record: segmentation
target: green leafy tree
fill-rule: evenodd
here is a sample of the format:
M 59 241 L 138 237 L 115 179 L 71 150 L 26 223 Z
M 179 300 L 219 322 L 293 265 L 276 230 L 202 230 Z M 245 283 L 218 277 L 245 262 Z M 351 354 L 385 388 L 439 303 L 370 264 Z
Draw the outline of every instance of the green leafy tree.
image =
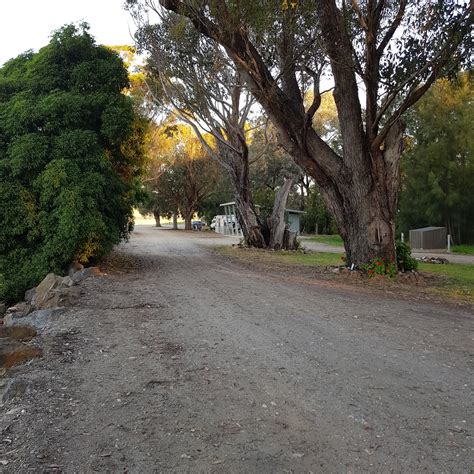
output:
M 166 203 L 158 193 L 153 191 L 150 187 L 146 186 L 138 206 L 138 210 L 142 216 L 147 216 L 151 215 L 155 220 L 155 227 L 162 227 L 161 220 L 162 217 L 171 217 L 171 213 L 164 211 L 166 208 Z
M 304 232 L 309 233 L 329 234 L 329 235 L 337 233 L 336 225 L 323 200 L 317 186 L 314 185 L 310 187 L 309 193 L 305 200 L 305 214 L 302 215 L 302 226 Z
M 213 194 L 216 181 L 219 173 L 218 164 L 209 157 L 205 148 L 189 126 L 175 123 L 170 120 L 157 129 L 153 139 L 153 145 L 149 147 L 149 160 L 146 172 L 144 176 L 145 186 L 149 194 L 153 195 L 151 202 L 161 207 L 161 212 L 177 214 L 179 211 L 185 220 L 185 230 L 191 230 L 191 223 L 193 215 L 199 210 L 203 202 Z
M 402 184 L 399 219 L 400 229 L 406 232 L 410 229 L 429 225 L 446 226 L 449 232 L 457 243 L 474 243 L 474 195 L 472 188 L 474 181 L 474 137 L 472 131 L 474 120 L 473 97 L 473 77 L 471 73 L 462 73 L 454 80 L 440 79 L 430 91 L 417 105 L 410 117 L 409 126 L 413 136 L 408 140 L 407 148 L 402 165 Z
M 197 211 L 199 215 L 203 217 L 204 220 L 209 226 L 214 216 L 223 214 L 223 208 L 219 205 L 233 200 L 233 191 L 232 184 L 228 175 L 219 168 L 216 180 L 213 186 L 213 193 L 201 203 Z
M 118 55 L 104 47 L 96 45 L 86 26 L 65 26 L 53 34 L 50 43 L 36 54 L 26 53 L 6 63 L 0 71 L 0 223 L 0 300 L 10 302 L 21 297 L 24 290 L 36 284 L 50 271 L 61 273 L 74 259 L 84 263 L 106 253 L 130 232 L 132 208 L 143 158 L 142 140 L 146 123 L 135 115 L 131 100 L 121 93 L 128 85 L 127 71 Z
M 286 179 L 291 179 L 292 183 L 291 190 L 285 207 L 290 206 L 301 207 L 303 204 L 301 198 L 296 192 L 296 183 L 303 179 L 304 174 L 301 168 L 297 166 L 283 148 L 279 146 L 276 140 L 274 127 L 269 124 L 267 126 L 259 127 L 252 131 L 249 141 L 249 152 L 251 161 L 250 172 L 250 182 L 252 194 L 256 205 L 260 206 L 259 211 L 260 216 L 265 219 L 271 215 L 274 207 L 276 195 Z

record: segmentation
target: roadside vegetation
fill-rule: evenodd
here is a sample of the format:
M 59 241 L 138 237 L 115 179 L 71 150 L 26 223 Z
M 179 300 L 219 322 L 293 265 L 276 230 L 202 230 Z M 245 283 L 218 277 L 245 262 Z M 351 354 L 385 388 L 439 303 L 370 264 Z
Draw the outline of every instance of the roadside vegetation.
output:
M 436 265 L 424 263 L 419 263 L 419 270 L 429 275 L 435 275 L 440 278 L 434 279 L 433 291 L 452 298 L 456 298 L 465 299 L 474 304 L 474 265 L 470 264 L 463 264 L 453 263 L 440 265 Z
M 132 207 L 140 190 L 139 178 L 143 156 L 142 150 L 145 122 L 135 113 L 132 102 L 123 92 L 129 85 L 128 74 L 120 57 L 107 47 L 96 45 L 85 24 L 78 27 L 72 25 L 66 26 L 54 33 L 50 43 L 37 53 L 27 52 L 7 62 L 0 71 L 0 302 L 11 303 L 21 298 L 25 290 L 34 286 L 49 272 L 62 274 L 73 260 L 86 263 L 109 252 L 113 246 L 129 235 L 132 222 Z
M 461 254 L 474 255 L 474 245 L 455 245 L 457 246 L 453 246 L 451 250 L 452 250 L 453 253 Z

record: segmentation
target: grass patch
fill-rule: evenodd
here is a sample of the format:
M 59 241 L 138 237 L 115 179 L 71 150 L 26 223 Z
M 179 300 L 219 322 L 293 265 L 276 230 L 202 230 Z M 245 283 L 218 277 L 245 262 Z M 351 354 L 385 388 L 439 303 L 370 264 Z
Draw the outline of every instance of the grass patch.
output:
M 343 247 L 344 245 L 342 238 L 338 235 L 314 235 L 316 236 L 307 237 L 303 240 L 307 240 L 311 241 L 325 244 L 333 246 L 338 246 Z
M 474 265 L 470 264 L 463 264 L 453 263 L 440 265 L 432 264 L 420 263 L 418 269 L 421 271 L 431 275 L 435 275 L 443 278 L 435 282 L 432 289 L 436 292 L 453 297 L 461 297 L 467 299 L 469 302 L 474 303 Z
M 456 245 L 451 248 L 452 252 L 455 253 L 461 254 L 474 255 L 474 245 Z
M 343 247 L 344 245 L 342 238 L 338 235 L 315 235 L 311 236 L 305 236 L 303 240 L 304 245 L 304 240 L 309 241 L 316 242 L 332 246 Z M 474 245 L 456 245 L 451 247 L 452 253 L 461 254 L 474 255 Z

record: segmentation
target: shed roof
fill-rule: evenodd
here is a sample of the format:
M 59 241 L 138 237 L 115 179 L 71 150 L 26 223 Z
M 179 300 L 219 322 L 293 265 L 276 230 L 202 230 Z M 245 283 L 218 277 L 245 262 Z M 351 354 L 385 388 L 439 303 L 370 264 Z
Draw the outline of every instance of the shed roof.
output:
M 445 227 L 440 227 L 430 226 L 428 227 L 421 228 L 415 229 L 411 229 L 411 231 L 429 231 L 445 229 Z
M 285 213 L 286 212 L 294 214 L 304 214 L 307 212 L 303 211 L 290 209 L 285 209 Z

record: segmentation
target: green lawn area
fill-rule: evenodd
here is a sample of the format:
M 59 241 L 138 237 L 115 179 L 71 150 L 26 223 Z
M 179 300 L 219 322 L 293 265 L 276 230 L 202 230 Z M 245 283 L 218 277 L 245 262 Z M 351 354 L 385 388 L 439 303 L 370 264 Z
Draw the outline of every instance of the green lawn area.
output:
M 317 235 L 309 237 L 308 237 L 303 240 L 309 240 L 315 242 L 321 243 L 334 246 L 338 246 L 343 247 L 343 243 L 342 238 L 338 235 Z
M 455 253 L 463 254 L 474 255 L 474 245 L 456 245 L 451 248 L 452 252 Z
M 458 288 L 462 293 L 469 292 L 474 298 L 474 265 L 453 263 L 441 265 L 425 263 L 420 263 L 418 269 L 420 271 L 446 277 L 445 284 L 447 288 L 454 290 Z M 341 254 L 318 252 L 304 254 L 298 253 L 273 252 L 269 254 L 270 260 L 277 262 L 290 264 L 324 266 L 342 264 Z
M 441 265 L 423 263 L 419 263 L 419 271 L 446 277 L 446 280 L 437 284 L 435 289 L 452 296 L 462 296 L 474 303 L 474 265 L 470 264 L 465 264 L 453 263 Z
M 314 252 L 307 253 L 280 251 L 275 252 L 271 251 L 265 251 L 254 249 L 241 249 L 233 247 L 223 246 L 215 248 L 218 253 L 228 255 L 239 259 L 257 262 L 293 265 L 320 266 L 337 265 L 344 263 L 341 259 L 343 252 L 339 254 L 326 252 Z

